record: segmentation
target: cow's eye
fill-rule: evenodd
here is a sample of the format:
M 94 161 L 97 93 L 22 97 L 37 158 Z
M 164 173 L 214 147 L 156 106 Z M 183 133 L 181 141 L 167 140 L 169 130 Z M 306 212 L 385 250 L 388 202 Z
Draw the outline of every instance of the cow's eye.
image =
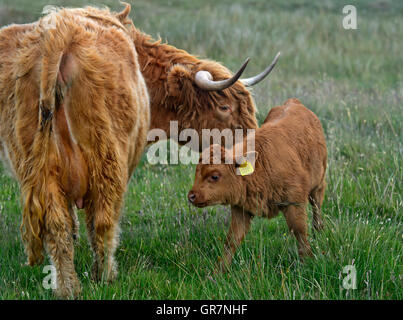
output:
M 210 178 L 211 181 L 216 182 L 219 180 L 219 176 L 217 175 L 212 175 Z
M 219 109 L 224 112 L 227 112 L 231 110 L 230 106 L 226 105 L 222 106 L 219 106 Z

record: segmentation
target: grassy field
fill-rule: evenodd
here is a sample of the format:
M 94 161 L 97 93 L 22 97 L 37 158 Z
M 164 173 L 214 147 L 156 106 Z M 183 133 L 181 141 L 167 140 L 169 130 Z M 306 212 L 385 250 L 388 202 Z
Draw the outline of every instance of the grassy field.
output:
M 121 221 L 121 242 L 116 254 L 120 272 L 117 281 L 112 284 L 91 282 L 89 274 L 92 260 L 83 222 L 76 252 L 76 268 L 83 286 L 82 299 L 403 299 L 402 219 L 403 83 L 401 68 L 403 64 L 403 2 L 396 0 L 369 1 L 255 0 L 198 1 L 194 0 L 133 0 L 132 16 L 137 27 L 178 47 L 199 55 L 220 61 L 234 71 L 248 55 L 252 59 L 245 75 L 253 75 L 269 63 L 277 51 L 282 51 L 282 56 L 270 79 L 255 87 L 253 93 L 259 110 L 258 119 L 262 122 L 270 108 L 283 103 L 287 98 L 296 97 L 318 115 L 324 127 L 329 154 L 327 178 L 328 184 L 323 210 L 326 223 L 325 230 L 310 241 L 316 257 L 302 264 L 298 258 L 295 239 L 289 234 L 283 215 L 271 220 L 255 219 L 250 232 L 234 259 L 231 270 L 228 274 L 210 277 L 210 273 L 221 252 L 229 221 L 229 207 L 197 209 L 187 205 L 186 194 L 193 184 L 194 166 L 148 164 L 145 157 L 132 178 L 127 194 Z M 43 266 L 31 268 L 24 266 L 25 258 L 19 232 L 21 216 L 20 195 L 17 184 L 0 167 L 0 299 L 53 299 L 52 293 L 42 287 Z M 45 4 L 83 5 L 84 1 L 39 0 L 0 0 L 0 24 L 29 22 L 37 18 Z M 358 30 L 342 29 L 342 9 L 345 4 L 356 4 L 358 16 Z M 341 289 L 344 265 L 355 265 L 357 272 L 357 290 Z M 118 1 L 101 1 L 115 8 L 120 8 Z

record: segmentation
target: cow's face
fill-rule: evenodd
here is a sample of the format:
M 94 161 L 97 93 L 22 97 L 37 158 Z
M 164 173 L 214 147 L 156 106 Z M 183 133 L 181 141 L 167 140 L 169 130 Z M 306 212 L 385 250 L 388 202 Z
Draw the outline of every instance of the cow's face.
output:
M 225 129 L 233 130 L 242 128 L 244 137 L 249 129 L 257 129 L 257 124 L 255 113 L 255 106 L 251 95 L 246 87 L 255 84 L 249 79 L 239 79 L 246 66 L 247 61 L 238 72 L 232 76 L 228 69 L 216 62 L 205 60 L 199 60 L 198 64 L 191 64 L 187 65 L 179 64 L 175 65 L 169 70 L 167 80 L 167 85 L 169 100 L 171 107 L 175 112 L 179 123 L 180 129 L 191 128 L 196 130 L 201 138 L 202 133 L 202 129 L 218 129 L 221 131 Z M 270 71 L 276 62 L 278 57 L 273 61 Z M 269 73 L 265 69 L 266 75 Z
M 171 104 L 177 111 L 178 117 L 184 126 L 196 129 L 211 129 L 215 128 L 222 129 L 228 128 L 232 130 L 239 128 L 256 128 L 255 106 L 250 93 L 242 83 L 238 81 L 229 87 L 221 90 L 209 90 L 199 86 L 197 80 L 199 71 L 203 72 L 207 69 L 209 74 L 217 79 L 227 79 L 232 77 L 226 68 L 215 62 L 207 61 L 203 61 L 200 65 L 194 66 L 175 65 L 168 73 L 168 93 L 170 97 Z

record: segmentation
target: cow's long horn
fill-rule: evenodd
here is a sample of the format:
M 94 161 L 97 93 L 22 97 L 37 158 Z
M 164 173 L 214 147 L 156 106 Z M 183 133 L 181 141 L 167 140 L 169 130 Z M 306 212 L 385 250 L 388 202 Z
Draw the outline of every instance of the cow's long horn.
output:
M 245 79 L 240 79 L 240 80 L 245 86 L 249 87 L 254 85 L 258 83 L 264 79 L 272 70 L 276 64 L 279 58 L 280 54 L 280 52 L 278 52 L 272 63 L 271 63 L 269 67 L 259 74 L 253 77 Z
M 235 75 L 228 79 L 216 81 L 214 81 L 212 75 L 207 71 L 198 71 L 195 76 L 195 82 L 199 88 L 204 90 L 211 91 L 223 90 L 229 87 L 235 83 L 239 79 L 246 67 L 250 59 L 248 57 L 240 69 L 239 69 Z

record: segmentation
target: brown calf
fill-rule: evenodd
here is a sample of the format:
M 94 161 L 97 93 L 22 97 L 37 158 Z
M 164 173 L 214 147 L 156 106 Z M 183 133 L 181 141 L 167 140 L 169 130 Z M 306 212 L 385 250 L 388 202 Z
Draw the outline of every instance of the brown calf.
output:
M 311 255 L 311 250 L 307 238 L 307 220 L 306 203 L 310 202 L 313 209 L 313 227 L 317 230 L 322 228 L 321 209 L 325 188 L 325 175 L 327 156 L 327 152 L 323 129 L 317 117 L 296 99 L 288 99 L 283 106 L 277 106 L 270 111 L 262 127 L 256 131 L 255 140 L 255 151 L 246 153 L 246 140 L 244 140 L 243 150 L 237 155 L 236 148 L 227 150 L 217 145 L 213 145 L 202 154 L 201 160 L 205 156 L 210 159 L 210 164 L 197 164 L 194 186 L 188 195 L 190 203 L 198 207 L 220 204 L 230 204 L 232 208 L 232 219 L 225 245 L 225 255 L 221 265 L 223 270 L 230 264 L 234 253 L 250 227 L 250 223 L 254 216 L 273 218 L 282 210 L 289 228 L 297 238 L 300 256 Z M 247 160 L 254 168 L 254 172 L 249 175 L 239 175 Z M 216 151 L 221 151 L 220 164 L 212 164 L 214 159 L 217 155 Z M 233 164 L 224 164 L 225 157 L 231 159 Z

